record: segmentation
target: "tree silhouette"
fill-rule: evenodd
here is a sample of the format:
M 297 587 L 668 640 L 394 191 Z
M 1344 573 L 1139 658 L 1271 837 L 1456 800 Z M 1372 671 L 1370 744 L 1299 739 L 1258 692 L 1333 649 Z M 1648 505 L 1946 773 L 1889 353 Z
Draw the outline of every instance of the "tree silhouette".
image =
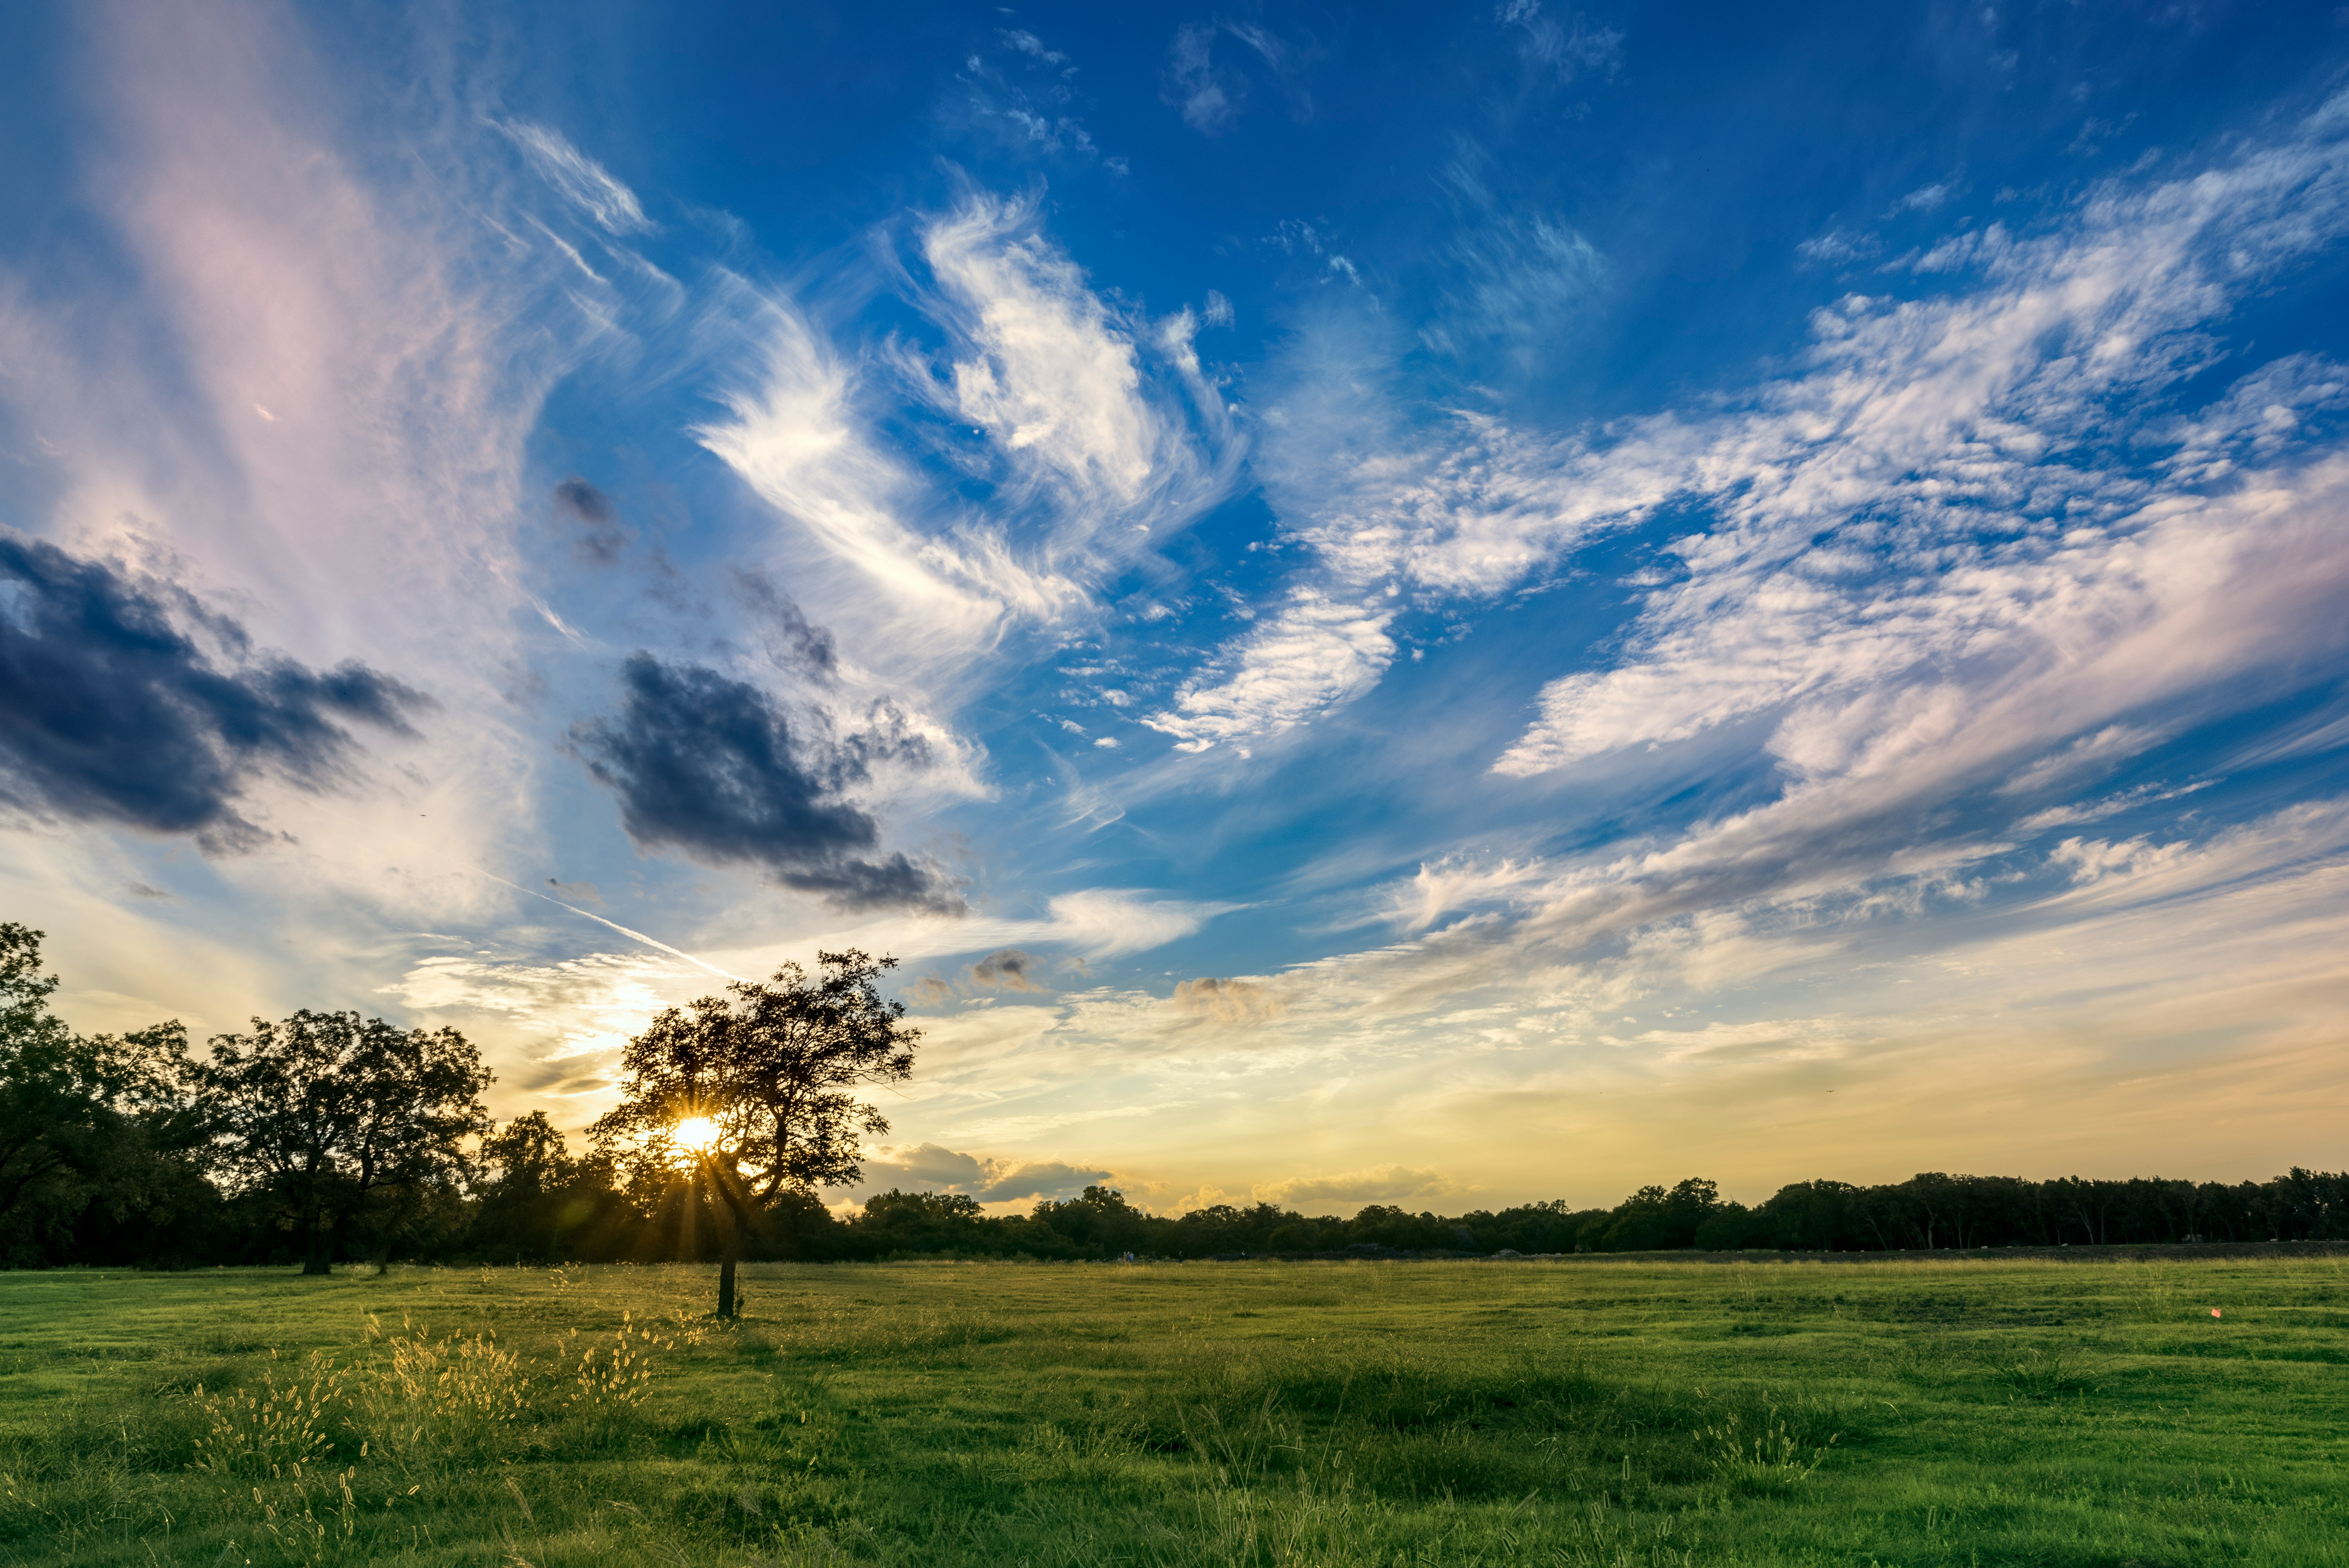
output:
M 492 1079 L 476 1048 L 454 1029 L 403 1031 L 378 1018 L 363 1021 L 357 1014 L 304 1011 L 278 1024 L 255 1018 L 254 1034 L 214 1037 L 212 1061 L 195 1068 L 194 1078 L 216 1109 L 220 1156 L 250 1189 L 268 1191 L 280 1201 L 280 1223 L 305 1237 L 305 1274 L 328 1274 L 336 1248 L 362 1212 L 397 1197 L 404 1211 L 428 1185 L 465 1175 L 470 1169 L 462 1140 L 492 1126 L 478 1096 Z
M 862 1178 L 860 1135 L 886 1132 L 888 1120 L 853 1092 L 861 1086 L 901 1081 L 910 1076 L 919 1031 L 903 1024 L 904 1004 L 882 999 L 874 983 L 895 961 L 854 950 L 819 954 L 816 975 L 787 963 L 766 983 L 737 982 L 725 994 L 662 1011 L 625 1049 L 621 1103 L 590 1130 L 596 1147 L 624 1172 L 639 1198 L 682 1197 L 691 1205 L 708 1202 L 719 1226 L 721 1255 L 717 1315 L 736 1315 L 736 1273 L 748 1232 L 762 1225 L 768 1212 L 819 1187 L 851 1184 Z
M 204 1138 L 203 1109 L 190 1097 L 184 1029 L 175 1021 L 119 1037 L 78 1035 L 47 1009 L 58 980 L 39 975 L 42 932 L 0 923 L 0 1221 L 69 1178 L 133 1208 L 146 1207 L 139 1192 L 171 1170 L 192 1171 Z

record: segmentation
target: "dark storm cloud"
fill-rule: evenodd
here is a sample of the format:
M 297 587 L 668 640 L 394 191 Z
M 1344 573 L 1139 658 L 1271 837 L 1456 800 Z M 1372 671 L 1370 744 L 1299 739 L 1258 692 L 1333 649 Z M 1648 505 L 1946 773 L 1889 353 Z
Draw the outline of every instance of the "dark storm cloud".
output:
M 989 954 L 974 965 L 971 973 L 972 981 L 985 987 L 1021 991 L 1040 991 L 1047 988 L 1035 975 L 1036 960 L 1025 951 L 1016 948 L 1005 948 Z
M 319 673 L 281 656 L 254 654 L 242 627 L 179 590 L 33 541 L 0 535 L 0 798 L 23 810 L 197 837 L 208 850 L 237 849 L 259 836 L 233 804 L 258 775 L 272 772 L 314 787 L 331 781 L 348 764 L 356 744 L 336 720 L 357 720 L 396 734 L 413 735 L 405 715 L 430 705 L 422 694 L 353 661 Z
M 570 476 L 557 484 L 555 493 L 557 503 L 583 522 L 604 523 L 615 521 L 616 511 L 608 497 L 589 482 L 576 476 Z
M 703 863 L 750 863 L 763 868 L 781 884 L 823 894 L 834 906 L 848 910 L 905 906 L 959 913 L 963 901 L 940 879 L 899 853 L 875 857 L 878 831 L 874 820 L 840 794 L 885 753 L 905 756 L 920 739 L 880 731 L 836 742 L 809 733 L 794 737 L 788 717 L 757 688 L 703 666 L 667 665 L 641 652 L 623 666 L 621 711 L 616 717 L 583 720 L 572 727 L 570 749 L 619 800 L 624 828 L 640 850 L 673 848 Z
M 574 538 L 574 547 L 582 559 L 605 566 L 616 565 L 627 543 L 627 533 L 619 522 L 616 508 L 608 496 L 591 483 L 574 474 L 555 485 L 554 494 L 556 510 L 582 526 L 584 531 Z
M 797 667 L 828 681 L 836 675 L 837 655 L 831 631 L 810 622 L 798 604 L 764 573 L 753 569 L 735 568 L 733 575 L 737 596 L 758 615 L 770 655 L 780 665 Z

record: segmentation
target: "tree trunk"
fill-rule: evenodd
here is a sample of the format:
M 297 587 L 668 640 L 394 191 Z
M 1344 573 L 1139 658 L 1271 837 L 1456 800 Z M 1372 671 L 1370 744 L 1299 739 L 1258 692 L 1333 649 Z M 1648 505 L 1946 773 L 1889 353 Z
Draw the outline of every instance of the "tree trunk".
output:
M 738 1315 L 737 1269 L 744 1250 L 745 1234 L 749 1222 L 738 1174 L 709 1161 L 706 1167 L 714 1202 L 711 1205 L 721 1233 L 721 1264 L 716 1316 L 720 1320 L 731 1321 Z
M 314 1223 L 310 1233 L 309 1245 L 302 1271 L 305 1276 L 330 1276 L 335 1237 L 333 1232 Z

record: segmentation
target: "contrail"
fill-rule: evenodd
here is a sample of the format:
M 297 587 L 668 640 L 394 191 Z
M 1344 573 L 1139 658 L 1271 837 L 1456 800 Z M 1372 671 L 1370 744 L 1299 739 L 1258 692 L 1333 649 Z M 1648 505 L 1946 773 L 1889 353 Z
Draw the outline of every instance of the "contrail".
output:
M 522 884 L 516 883 L 433 846 L 414 844 L 411 840 L 410 846 L 448 863 L 523 893 L 536 897 L 606 927 L 645 945 L 677 957 L 723 979 L 739 982 L 743 979 L 672 945 Z M 353 820 L 347 814 L 328 807 L 327 812 L 347 822 Z
M 517 891 L 544 901 L 607 927 L 633 940 L 681 959 L 721 978 L 740 982 L 741 978 L 689 954 L 646 934 L 524 885 L 516 883 L 478 867 L 466 866 L 478 874 Z

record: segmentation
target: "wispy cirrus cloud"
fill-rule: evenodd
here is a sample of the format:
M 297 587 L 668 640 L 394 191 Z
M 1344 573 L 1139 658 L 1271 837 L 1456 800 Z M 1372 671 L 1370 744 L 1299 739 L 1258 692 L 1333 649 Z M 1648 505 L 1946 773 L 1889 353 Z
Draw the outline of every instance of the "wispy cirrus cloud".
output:
M 1035 214 L 1030 205 L 979 197 L 926 227 L 921 240 L 924 257 L 942 293 L 958 307 L 954 319 L 968 349 L 950 366 L 954 404 L 963 417 L 987 428 L 1016 461 L 1032 462 L 1035 480 L 1064 486 L 1081 502 L 1122 509 L 1136 502 L 1159 465 L 1164 428 L 1143 398 L 1136 346 L 1111 319 L 1072 261 L 1049 248 L 1033 228 Z
M 440 1022 L 453 1022 L 478 1030 L 482 1024 L 522 1037 L 521 1061 L 506 1068 L 507 1094 L 517 1088 L 568 1099 L 598 1100 L 613 1092 L 620 1051 L 659 1010 L 712 987 L 712 976 L 685 963 L 637 954 L 593 953 L 547 963 L 521 959 L 492 949 L 424 955 L 379 992 Z M 592 1119 L 601 1104 L 559 1110 L 559 1120 L 574 1126 Z
M 1225 650 L 1220 660 L 1185 682 L 1168 708 L 1144 717 L 1146 726 L 1176 738 L 1178 750 L 1203 751 L 1221 741 L 1247 741 L 1274 736 L 1319 717 L 1374 686 L 1394 656 L 1395 644 L 1387 633 L 1395 611 L 1382 594 L 1350 603 L 1300 586 L 1287 603 Z
M 1014 498 L 1042 489 L 1061 492 L 1039 520 L 1055 551 L 1120 558 L 1133 552 L 1133 535 L 1183 523 L 1228 489 L 1242 446 L 1221 397 L 1203 378 L 1190 342 L 1196 327 L 1187 310 L 1160 323 L 1119 319 L 1091 289 L 1080 269 L 1041 233 L 1035 197 L 1009 201 L 973 192 L 962 204 L 923 226 L 920 249 L 937 293 L 931 312 L 955 340 L 947 377 L 953 412 L 988 430 L 1006 459 L 1006 480 Z M 1159 376 L 1146 374 L 1145 355 L 1159 361 Z
M 1049 619 L 1082 596 L 1080 584 L 1047 566 L 1035 571 L 1015 560 L 1011 545 L 999 531 L 977 524 L 931 536 L 916 526 L 930 501 L 912 467 L 878 440 L 855 399 L 855 368 L 788 302 L 763 298 L 753 314 L 753 326 L 764 335 L 764 356 L 753 383 L 721 395 L 730 418 L 695 428 L 693 434 L 769 502 L 809 531 L 814 543 L 882 594 L 883 624 L 915 628 L 919 648 L 944 657 L 944 644 L 964 648 L 993 641 L 1010 614 Z
M 59 547 L 175 581 L 295 665 L 314 671 L 363 667 L 439 702 L 421 736 L 366 762 L 366 789 L 318 792 L 282 769 L 243 775 L 244 815 L 274 830 L 251 867 L 224 870 L 303 908 L 287 918 L 320 937 L 385 911 L 484 909 L 490 887 L 414 870 L 387 876 L 382 857 L 439 806 L 435 847 L 466 861 L 496 860 L 512 826 L 490 806 L 523 789 L 535 749 L 507 697 L 524 641 L 514 618 L 531 602 L 512 522 L 526 492 L 526 439 L 548 387 L 603 335 L 572 303 L 569 263 L 512 208 L 512 149 L 428 77 L 399 107 L 412 159 L 378 161 L 357 124 L 387 108 L 369 87 L 345 97 L 316 90 L 331 74 L 305 30 L 269 8 L 231 4 L 201 17 L 131 5 L 91 8 L 71 57 L 92 102 L 106 105 L 105 135 L 74 142 L 90 217 L 126 260 L 122 270 L 84 268 L 35 239 L 10 254 L 22 273 L 0 277 L 0 393 L 14 428 L 37 433 L 39 502 L 16 515 Z
M 2157 399 L 2208 351 L 2195 333 L 2247 289 L 2337 235 L 2344 222 L 2342 110 L 2328 105 L 2284 138 L 2187 180 L 2099 188 L 2067 222 L 2028 240 L 1996 226 L 1969 232 L 1909 263 L 1921 276 L 1963 272 L 1974 287 L 1905 303 L 1851 298 L 1816 314 L 1807 370 L 1762 388 L 1744 410 L 1697 417 L 1658 415 L 1613 428 L 1544 438 L 1481 414 L 1416 419 L 1395 397 L 1375 348 L 1342 346 L 1350 328 L 1333 321 L 1321 334 L 1338 359 L 1299 366 L 1301 387 L 1268 421 L 1267 476 L 1290 532 L 1311 552 L 1313 594 L 1361 593 L 1382 581 L 1423 602 L 1490 598 L 1593 539 L 1642 522 L 1668 504 L 1711 508 L 1714 522 L 1671 547 L 1682 581 L 1650 593 L 1619 661 L 1560 678 L 1544 696 L 1544 717 L 1498 762 L 1504 773 L 1528 774 L 1631 744 L 1671 741 L 1831 688 L 1871 691 L 1962 648 L 1979 654 L 2002 614 L 2023 614 L 2046 562 L 2084 546 L 2058 526 L 2166 520 L 2176 481 L 2112 441 L 2112 421 L 2133 402 L 2138 437 L 2155 441 L 2173 422 Z M 1234 709 L 1216 738 L 1237 738 L 1256 713 L 1267 729 L 1288 727 L 1367 690 L 1373 678 L 1330 678 L 1344 662 L 1331 655 L 1282 703 L 1238 703 L 1276 667 L 1247 650 L 1285 645 L 1278 632 L 1257 627 L 1185 691 L 1194 707 Z M 2323 366 L 2271 366 L 2178 436 L 2272 451 L 2340 389 Z M 1968 588 L 1952 584 L 1951 553 L 1982 566 Z M 2198 475 L 2235 459 L 2206 454 L 2188 465 Z
M 1198 324 L 1187 310 L 1156 322 L 1113 314 L 1042 232 L 1035 202 L 971 192 L 960 205 L 923 223 L 918 244 L 927 280 L 905 282 L 948 341 L 936 361 L 900 342 L 862 358 L 842 352 L 791 304 L 768 296 L 755 311 L 767 347 L 761 373 L 723 397 L 730 418 L 696 428 L 695 437 L 885 599 L 861 652 L 885 663 L 885 647 L 948 667 L 994 645 L 1014 630 L 1096 612 L 1100 584 L 1228 492 L 1247 445 L 1191 345 Z M 874 401 L 908 393 L 940 423 L 935 448 L 900 446 L 881 434 Z M 957 487 L 977 483 L 989 492 L 984 510 L 957 498 Z
M 535 172 L 605 232 L 617 235 L 647 232 L 654 229 L 634 191 L 612 176 L 603 165 L 584 153 L 558 130 L 528 121 L 498 122 L 498 128 L 513 140 Z
M 1989 653 L 2002 626 L 2052 613 L 2046 574 L 2126 593 L 2113 573 L 2147 550 L 2231 552 L 2238 525 L 2272 513 L 2273 492 L 2210 503 L 2184 493 L 2161 470 L 2119 461 L 2106 432 L 2112 398 L 2156 396 L 2208 352 L 2190 333 L 2223 315 L 2237 294 L 2340 231 L 2345 214 L 2339 114 L 2329 108 L 2304 124 L 2302 139 L 2248 154 L 2229 167 L 2139 191 L 2108 188 L 2058 232 L 2026 242 L 1992 226 L 1959 245 L 1985 284 L 1976 294 L 1893 305 L 1854 301 L 1816 317 L 1815 370 L 1768 390 L 1764 407 L 1712 432 L 1692 457 L 1692 480 L 1710 467 L 1722 523 L 1678 549 L 1689 579 L 1651 595 L 1619 667 L 1565 679 L 1545 697 L 1546 717 L 1501 764 L 1520 772 L 1636 742 L 1674 738 L 1844 681 L 1873 686 L 1931 659 Z M 2210 418 L 2189 425 L 2201 441 L 2229 430 L 2238 451 L 2299 417 L 2268 396 L 2256 425 L 2226 413 L 2247 399 L 2240 386 Z M 2338 396 L 2333 378 L 2284 368 L 2309 404 Z M 2162 573 L 2153 565 L 2137 603 L 2150 612 Z M 2155 440 L 2165 417 L 2138 417 Z M 2280 371 L 2256 371 L 2262 391 Z
M 1594 23 L 1580 13 L 1567 11 L 1563 15 L 1546 13 L 1541 0 L 1503 0 L 1494 13 L 1496 22 L 1516 35 L 1518 52 L 1527 66 L 1551 75 L 1562 85 L 1587 74 L 1610 75 L 1619 68 L 1623 56 L 1624 36 L 1619 30 Z

